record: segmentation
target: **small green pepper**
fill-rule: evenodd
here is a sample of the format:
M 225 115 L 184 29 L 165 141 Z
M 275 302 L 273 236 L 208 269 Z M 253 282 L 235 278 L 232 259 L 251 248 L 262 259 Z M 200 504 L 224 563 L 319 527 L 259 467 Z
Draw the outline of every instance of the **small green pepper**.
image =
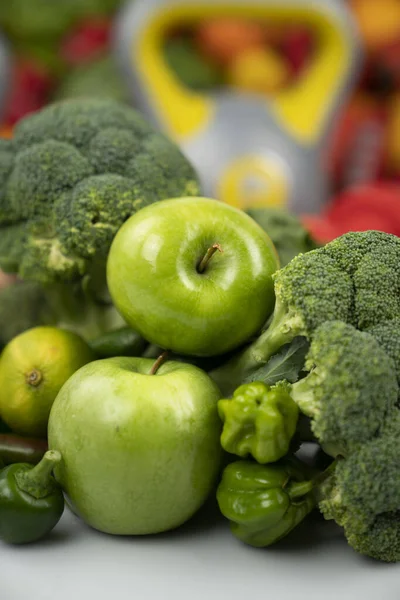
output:
M 305 470 L 288 460 L 274 465 L 262 465 L 248 461 L 239 461 L 229 464 L 225 469 L 220 483 L 217 490 L 217 500 L 221 513 L 229 520 L 232 533 L 239 539 L 249 545 L 256 547 L 265 547 L 273 544 L 289 534 L 311 511 L 317 505 L 313 492 L 314 483 L 305 479 Z
M 7 543 L 14 544 L 23 544 L 33 542 L 42 538 L 52 530 L 61 518 L 64 508 L 64 499 L 62 491 L 51 474 L 53 468 L 62 460 L 59 452 L 52 450 L 45 453 L 41 461 L 35 466 L 24 463 L 18 463 L 3 468 L 0 472 L 0 539 Z
M 275 462 L 288 453 L 291 441 L 295 433 L 299 415 L 298 407 L 291 397 L 290 392 L 290 385 L 285 382 L 280 382 L 273 386 L 269 386 L 261 382 L 253 382 L 239 386 L 234 393 L 232 399 L 221 399 L 218 403 L 218 411 L 223 424 L 223 428 L 221 436 L 221 445 L 228 452 L 244 458 L 250 455 L 258 462 L 262 464 Z

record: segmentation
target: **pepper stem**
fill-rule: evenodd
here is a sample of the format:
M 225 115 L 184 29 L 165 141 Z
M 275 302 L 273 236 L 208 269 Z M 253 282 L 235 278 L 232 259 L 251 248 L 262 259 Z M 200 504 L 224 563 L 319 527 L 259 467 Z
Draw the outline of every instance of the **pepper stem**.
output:
M 54 468 L 61 460 L 61 454 L 55 450 L 49 450 L 44 455 L 40 462 L 32 468 L 20 470 L 15 473 L 15 478 L 18 488 L 37 499 L 43 498 L 49 495 L 53 492 L 55 485 L 55 481 L 51 478 L 51 474 Z
M 215 243 L 209 248 L 197 267 L 197 270 L 200 274 L 204 272 L 208 265 L 213 255 L 218 251 L 221 253 L 223 253 L 222 247 L 219 243 Z
M 155 375 L 163 363 L 167 360 L 169 352 L 167 350 L 160 355 L 154 363 L 151 369 L 149 374 L 151 375 Z
M 311 492 L 314 486 L 314 481 L 304 481 L 302 482 L 295 482 L 291 483 L 287 490 L 288 496 L 293 500 L 304 496 Z

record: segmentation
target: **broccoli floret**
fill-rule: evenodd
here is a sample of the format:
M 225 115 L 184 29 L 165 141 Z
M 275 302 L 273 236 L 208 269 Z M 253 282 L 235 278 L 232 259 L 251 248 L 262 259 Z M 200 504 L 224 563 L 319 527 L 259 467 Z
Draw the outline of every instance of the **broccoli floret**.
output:
M 398 445 L 392 435 L 383 435 L 361 445 L 344 460 L 339 460 L 335 472 L 336 486 L 338 491 L 336 495 L 336 501 L 338 501 L 337 494 L 339 494 L 341 503 L 346 507 L 348 514 L 353 513 L 365 522 L 373 520 L 377 514 L 391 512 L 400 509 L 400 466 L 398 452 Z
M 261 207 L 259 208 L 251 208 L 246 211 L 266 232 L 271 239 L 278 253 L 281 267 L 286 266 L 293 258 L 299 254 L 307 252 L 317 248 L 318 244 L 314 241 L 297 216 L 285 210 L 269 207 Z
M 355 530 L 348 525 L 345 531 L 347 540 L 350 546 L 357 552 L 375 559 L 389 563 L 400 561 L 400 510 L 394 512 L 379 514 L 369 526 L 362 532 Z
M 335 260 L 341 269 L 345 270 L 351 277 L 354 287 L 354 307 L 353 324 L 359 329 L 364 330 L 385 320 L 392 319 L 400 314 L 400 271 L 398 267 L 400 260 L 400 240 L 397 236 L 378 231 L 371 230 L 364 232 L 350 232 L 327 244 L 321 251 Z
M 81 181 L 73 190 L 68 193 L 68 197 L 61 197 L 55 206 L 56 224 L 57 237 L 68 255 L 75 256 L 81 256 L 85 260 L 93 257 L 106 258 L 108 249 L 122 222 L 132 214 L 132 207 L 139 209 L 142 203 L 136 196 L 130 180 L 119 175 L 108 174 L 93 176 Z M 117 212 L 113 203 L 115 198 L 118 198 L 119 207 Z
M 400 546 L 398 540 L 400 532 L 399 524 L 400 506 L 400 464 L 398 458 L 398 439 L 400 431 L 400 414 L 398 410 L 393 421 L 396 429 L 390 428 L 382 435 L 360 446 L 346 458 L 336 461 L 328 470 L 332 471 L 320 486 L 318 492 L 320 509 L 326 519 L 333 519 L 341 526 L 350 545 L 358 552 L 383 561 L 392 562 L 400 560 Z
M 223 394 L 227 396 L 258 368 L 267 362 L 283 346 L 299 336 L 310 339 L 317 327 L 326 321 L 335 320 L 351 322 L 352 316 L 353 287 L 350 276 L 339 268 L 332 258 L 321 253 L 320 248 L 305 254 L 298 255 L 285 267 L 273 275 L 276 300 L 273 316 L 266 330 L 247 348 L 222 367 L 212 372 L 212 376 L 221 388 Z
M 34 282 L 17 282 L 0 289 L 0 349 L 6 345 L 12 338 L 26 330 L 41 325 L 50 325 L 55 323 L 56 319 L 49 304 L 48 299 L 41 286 Z
M 389 415 L 393 412 L 397 399 L 399 390 L 393 361 L 387 355 L 376 339 L 366 332 L 360 332 L 352 326 L 339 321 L 331 321 L 323 324 L 314 334 L 306 360 L 305 367 L 309 373 L 305 378 L 292 385 L 291 395 L 303 413 L 312 418 L 311 425 L 313 432 L 325 451 L 333 455 L 347 455 L 349 451 L 377 435 L 384 426 Z
M 90 176 L 93 172 L 89 162 L 78 150 L 67 143 L 49 139 L 44 143 L 33 145 L 16 153 L 14 165 L 6 184 L 6 193 L 11 209 L 19 218 L 28 220 L 40 217 L 47 217 L 52 214 L 54 204 L 65 191 L 72 189 L 82 180 Z
M 376 339 L 388 355 L 393 361 L 395 365 L 397 377 L 400 384 L 400 317 L 388 321 L 384 321 L 366 330 Z

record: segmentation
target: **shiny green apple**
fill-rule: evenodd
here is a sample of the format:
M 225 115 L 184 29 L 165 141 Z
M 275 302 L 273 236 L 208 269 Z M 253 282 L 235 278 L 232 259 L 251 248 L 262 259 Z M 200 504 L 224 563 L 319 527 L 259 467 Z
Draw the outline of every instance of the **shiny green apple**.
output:
M 107 280 L 112 299 L 124 319 L 147 340 L 171 351 L 187 355 L 212 356 L 228 352 L 244 343 L 263 326 L 272 311 L 274 304 L 272 275 L 279 266 L 276 251 L 270 239 L 260 226 L 242 211 L 212 199 L 191 197 L 167 200 L 155 203 L 139 211 L 124 224 L 115 237 L 108 257 Z
M 221 455 L 220 439 L 221 425 L 217 411 L 217 402 L 220 397 L 220 391 L 205 372 L 192 365 L 171 361 L 161 365 L 154 375 L 150 373 L 156 362 L 151 359 L 125 357 L 105 359 L 93 362 L 80 369 L 66 382 L 56 398 L 51 411 L 48 430 L 49 448 L 58 450 L 62 456 L 62 462 L 55 470 L 55 476 L 62 486 L 72 509 L 90 526 L 106 533 L 123 535 L 156 533 L 172 529 L 185 522 L 201 507 L 213 488 L 220 467 Z

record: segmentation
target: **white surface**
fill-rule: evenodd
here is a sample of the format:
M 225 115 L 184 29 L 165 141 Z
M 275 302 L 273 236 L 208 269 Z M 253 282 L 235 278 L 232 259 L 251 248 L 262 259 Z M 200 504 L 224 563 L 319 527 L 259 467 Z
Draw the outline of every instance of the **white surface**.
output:
M 255 549 L 245 546 L 232 537 L 225 521 L 211 508 L 200 512 L 191 522 L 174 532 L 157 536 L 126 538 L 107 536 L 91 530 L 68 511 L 47 540 L 35 545 L 20 547 L 0 546 L 0 600 L 259 600 L 400 600 L 400 565 L 387 565 L 358 556 L 346 544 L 338 528 L 315 517 L 287 540 L 270 549 Z

